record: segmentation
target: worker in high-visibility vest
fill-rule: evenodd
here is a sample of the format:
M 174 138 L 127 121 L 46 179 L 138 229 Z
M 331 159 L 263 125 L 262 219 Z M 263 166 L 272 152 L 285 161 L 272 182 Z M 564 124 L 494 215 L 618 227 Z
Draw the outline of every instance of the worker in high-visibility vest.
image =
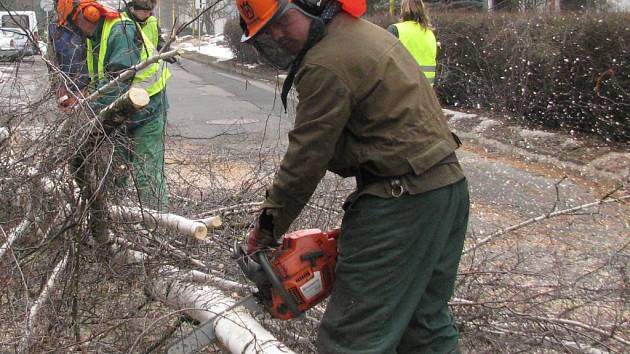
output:
M 420 69 L 433 87 L 436 75 L 437 53 L 437 41 L 423 3 L 422 0 L 401 0 L 401 22 L 389 26 L 388 31 L 395 35 L 409 51 L 419 65 Z
M 124 11 L 127 17 L 135 21 L 150 40 L 154 47 L 159 51 L 161 51 L 165 44 L 157 18 L 153 15 L 156 4 L 156 0 L 131 0 L 126 3 L 126 8 Z M 164 60 L 170 63 L 175 63 L 176 61 L 175 56 Z
M 165 89 L 168 73 L 165 69 L 165 64 L 160 61 L 136 73 L 132 81 L 121 82 L 95 101 L 91 108 L 97 112 L 123 94 L 133 85 L 146 89 L 150 97 L 150 102 L 144 109 L 127 117 L 126 124 L 127 134 L 131 139 L 133 146 L 125 155 L 126 160 L 132 162 L 136 186 L 140 200 L 144 206 L 163 210 L 168 207 L 168 193 L 164 171 L 164 148 L 166 117 L 168 106 Z M 151 42 L 142 31 L 138 31 L 135 23 L 124 15 L 93 0 L 59 0 L 57 4 L 57 16 L 71 22 L 87 37 L 86 45 L 87 53 L 86 61 L 90 78 L 90 90 L 95 90 L 105 85 L 123 71 L 151 57 L 156 51 Z M 121 179 L 126 182 L 126 178 Z

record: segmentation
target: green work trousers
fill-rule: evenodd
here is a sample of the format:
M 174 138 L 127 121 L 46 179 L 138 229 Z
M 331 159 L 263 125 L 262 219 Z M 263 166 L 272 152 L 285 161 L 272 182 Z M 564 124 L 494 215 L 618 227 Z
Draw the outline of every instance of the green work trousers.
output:
M 146 124 L 132 131 L 134 147 L 134 152 L 132 161 L 138 190 L 141 201 L 147 206 L 156 210 L 167 211 L 168 207 L 168 189 L 165 176 L 164 154 L 165 150 L 165 142 L 166 112 L 160 112 L 157 117 Z
M 144 207 L 162 211 L 168 211 L 168 189 L 165 174 L 164 162 L 165 140 L 166 112 L 163 112 L 146 124 L 127 132 L 131 142 L 131 150 L 125 149 L 119 152 L 127 162 L 132 162 L 135 184 L 140 200 Z M 126 184 L 127 179 L 125 174 L 117 184 L 122 185 Z
M 336 354 L 443 353 L 458 352 L 458 332 L 447 303 L 452 295 L 468 222 L 469 198 L 467 182 L 463 180 L 436 190 L 414 195 L 404 195 L 398 198 L 381 198 L 364 194 L 349 207 L 344 216 L 341 235 L 338 241 L 339 252 L 336 273 L 336 282 L 318 332 L 317 345 L 319 354 Z

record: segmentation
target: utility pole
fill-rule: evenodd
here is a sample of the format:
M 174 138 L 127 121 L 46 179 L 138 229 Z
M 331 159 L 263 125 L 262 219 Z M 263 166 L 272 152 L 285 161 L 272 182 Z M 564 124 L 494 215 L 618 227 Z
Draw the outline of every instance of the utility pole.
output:
M 487 0 L 487 10 L 490 11 L 494 11 L 495 4 L 495 0 Z
M 192 17 L 193 19 L 196 15 L 197 0 L 192 2 Z M 191 27 L 192 31 L 192 35 L 194 39 L 195 36 L 195 28 L 194 23 Z
M 560 6 L 561 0 L 549 0 L 548 5 L 547 5 L 549 10 L 553 12 L 560 12 Z

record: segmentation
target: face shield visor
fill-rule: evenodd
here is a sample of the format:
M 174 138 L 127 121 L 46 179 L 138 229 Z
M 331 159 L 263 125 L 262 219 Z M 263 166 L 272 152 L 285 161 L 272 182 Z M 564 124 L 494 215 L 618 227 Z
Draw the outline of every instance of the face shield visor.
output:
M 295 58 L 296 56 L 280 46 L 274 41 L 269 31 L 262 31 L 254 37 L 249 43 L 253 46 L 261 58 L 266 64 L 270 65 L 279 70 L 287 70 Z
M 284 1 L 280 1 L 278 10 L 266 24 L 256 33 L 253 36 L 247 37 L 247 26 L 241 16 L 241 26 L 244 33 L 242 41 L 252 45 L 256 50 L 263 61 L 279 70 L 286 70 L 294 60 L 297 54 L 286 49 L 273 39 L 272 32 L 270 28 L 273 25 L 278 25 L 285 28 L 288 24 L 286 15 L 288 11 L 294 9 L 311 18 L 316 18 L 305 11 L 298 6 Z

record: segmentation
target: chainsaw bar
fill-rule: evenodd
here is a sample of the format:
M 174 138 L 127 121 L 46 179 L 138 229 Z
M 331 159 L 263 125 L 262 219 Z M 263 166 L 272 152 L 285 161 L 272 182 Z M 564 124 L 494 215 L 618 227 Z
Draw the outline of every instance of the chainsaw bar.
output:
M 215 323 L 221 316 L 237 307 L 242 306 L 251 312 L 257 312 L 261 310 L 254 295 L 249 295 L 238 301 L 231 306 L 215 315 L 214 317 L 198 326 L 187 336 L 180 340 L 168 349 L 168 354 L 192 354 L 197 353 L 216 339 L 215 329 Z

